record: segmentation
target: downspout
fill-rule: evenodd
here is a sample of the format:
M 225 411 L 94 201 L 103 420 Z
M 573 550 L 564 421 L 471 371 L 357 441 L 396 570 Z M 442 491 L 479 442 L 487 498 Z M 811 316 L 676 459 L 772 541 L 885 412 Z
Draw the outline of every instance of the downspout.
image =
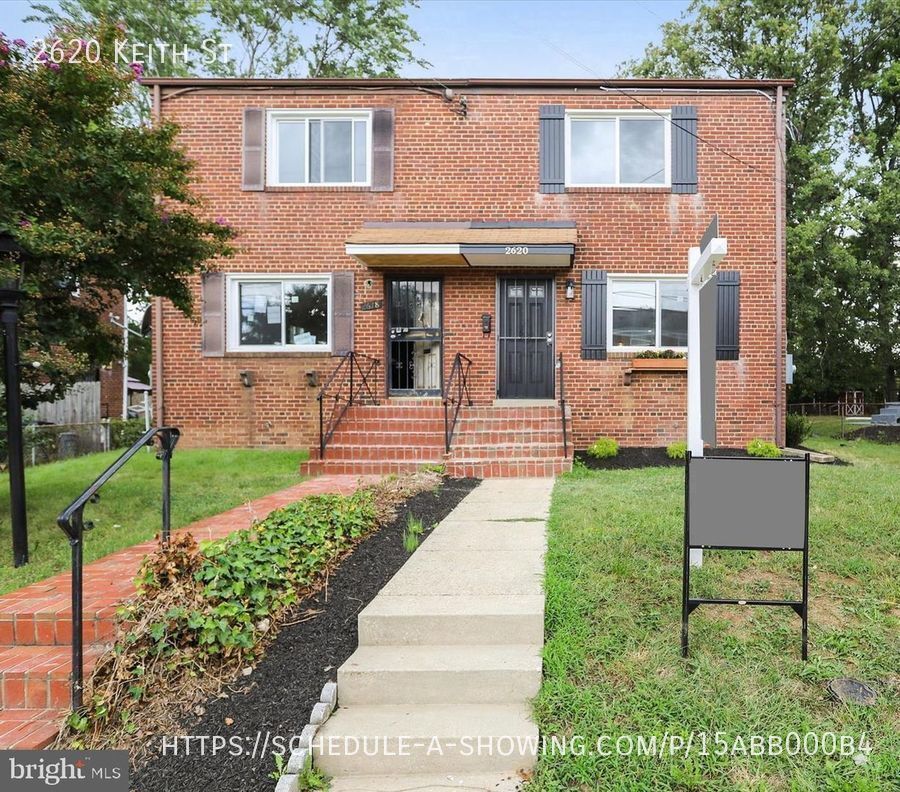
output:
M 152 346 L 154 371 L 152 381 L 153 389 L 155 426 L 165 426 L 164 412 L 163 385 L 163 337 L 162 326 L 163 300 L 159 297 L 155 297 L 152 312 L 152 329 L 153 335 Z M 161 116 L 161 86 L 154 84 L 152 99 L 152 123 L 159 124 Z
M 785 191 L 786 187 L 785 166 L 785 128 L 784 121 L 783 88 L 779 85 L 776 89 L 775 120 L 775 134 L 777 150 L 775 160 L 775 293 L 776 301 L 775 378 L 776 387 L 775 410 L 775 443 L 782 448 L 785 442 L 785 359 L 784 337 L 786 264 L 785 257 Z

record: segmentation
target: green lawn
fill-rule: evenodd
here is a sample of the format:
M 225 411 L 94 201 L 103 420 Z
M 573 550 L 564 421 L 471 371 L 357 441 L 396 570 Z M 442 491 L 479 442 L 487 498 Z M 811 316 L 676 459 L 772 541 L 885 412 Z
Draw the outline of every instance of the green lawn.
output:
M 549 527 L 545 680 L 535 706 L 542 735 L 583 736 L 591 745 L 600 735 L 621 736 L 708 733 L 710 756 L 675 757 L 601 756 L 587 749 L 582 756 L 542 756 L 529 790 L 895 790 L 900 773 L 900 637 L 898 554 L 900 541 L 900 447 L 819 435 L 807 439 L 808 446 L 835 453 L 853 467 L 813 465 L 811 476 L 810 573 L 810 661 L 800 662 L 800 620 L 787 608 L 700 607 L 691 615 L 691 658 L 684 662 L 679 652 L 683 511 L 683 470 L 676 468 L 572 473 L 560 479 L 555 490 Z M 774 599 L 799 596 L 799 554 L 707 551 L 703 569 L 692 575 L 693 595 Z M 726 732 L 730 747 L 737 736 L 824 733 L 867 737 L 873 750 L 866 757 L 750 756 L 715 756 L 715 732 Z M 874 684 L 880 695 L 876 706 L 839 705 L 828 700 L 825 683 L 845 674 Z
M 172 526 L 176 528 L 301 481 L 297 466 L 307 457 L 306 451 L 256 450 L 214 450 L 176 449 L 172 462 Z M 30 563 L 16 570 L 12 568 L 8 477 L 0 476 L 0 594 L 70 568 L 70 550 L 66 537 L 56 524 L 56 516 L 109 465 L 120 452 L 108 452 L 26 469 L 26 478 Z M 86 535 L 85 560 L 93 560 L 152 537 L 160 530 L 161 464 L 150 450 L 137 454 L 102 490 L 100 503 L 86 507 L 85 518 L 94 522 L 95 528 Z

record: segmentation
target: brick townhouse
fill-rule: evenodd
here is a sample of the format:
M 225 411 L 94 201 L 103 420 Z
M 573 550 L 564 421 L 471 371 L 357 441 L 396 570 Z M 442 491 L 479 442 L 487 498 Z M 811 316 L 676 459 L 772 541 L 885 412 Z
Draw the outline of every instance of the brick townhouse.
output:
M 240 254 L 194 282 L 199 319 L 187 319 L 167 303 L 155 305 L 154 354 L 157 417 L 182 428 L 186 445 L 312 447 L 314 467 L 356 471 L 397 470 L 444 460 L 457 472 L 482 475 L 552 472 L 566 467 L 565 453 L 606 435 L 630 446 L 660 446 L 686 437 L 686 377 L 684 362 L 640 360 L 639 352 L 686 349 L 688 255 L 715 213 L 730 247 L 718 274 L 717 409 L 719 445 L 740 447 L 755 436 L 781 442 L 785 395 L 784 180 L 779 150 L 786 80 L 368 79 L 234 79 L 148 78 L 156 117 L 177 123 L 208 211 L 239 229 Z M 320 460 L 320 393 L 325 454 Z M 354 402 L 346 411 L 352 371 Z

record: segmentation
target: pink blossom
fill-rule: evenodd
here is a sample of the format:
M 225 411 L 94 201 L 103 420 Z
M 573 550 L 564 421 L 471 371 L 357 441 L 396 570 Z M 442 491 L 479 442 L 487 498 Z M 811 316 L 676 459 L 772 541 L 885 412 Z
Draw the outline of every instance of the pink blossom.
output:
M 50 62 L 47 67 L 54 71 L 59 71 L 60 69 L 60 64 L 54 62 Z
M 19 221 L 19 226 L 26 229 L 31 227 L 32 223 L 27 219 L 23 219 Z
M 2 68 L 6 66 L 7 65 L 7 61 L 3 60 L 0 60 L 0 68 Z
M 13 41 L 14 45 L 18 47 L 24 47 L 26 46 L 26 42 L 23 38 L 18 38 Z
M 230 227 L 229 223 L 224 217 L 220 216 L 216 218 L 215 223 L 220 226 L 225 227 Z
M 41 51 L 37 56 L 37 60 L 42 62 L 47 60 L 48 56 L 47 52 L 43 51 Z

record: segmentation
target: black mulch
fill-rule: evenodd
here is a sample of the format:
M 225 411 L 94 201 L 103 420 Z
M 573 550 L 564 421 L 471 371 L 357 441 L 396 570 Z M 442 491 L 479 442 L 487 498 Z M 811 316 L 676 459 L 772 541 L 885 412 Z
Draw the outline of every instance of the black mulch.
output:
M 584 451 L 575 451 L 575 458 L 579 460 L 587 467 L 591 469 L 635 469 L 649 467 L 684 466 L 684 459 L 671 459 L 666 453 L 666 449 L 662 447 L 622 447 L 615 457 L 599 459 L 589 455 Z M 706 450 L 706 455 L 731 456 L 746 456 L 746 451 L 742 449 L 718 448 Z
M 854 439 L 865 439 L 881 443 L 900 443 L 900 426 L 889 426 L 869 425 L 858 429 L 848 433 L 848 437 Z
M 225 738 L 227 745 L 212 757 L 212 736 L 207 742 L 205 757 L 200 755 L 198 741 L 191 742 L 191 755 L 183 755 L 184 740 L 179 741 L 179 755 L 162 755 L 162 735 L 152 737 L 153 757 L 135 773 L 131 788 L 140 792 L 213 792 L 272 792 L 276 783 L 268 776 L 275 768 L 272 739 L 279 735 L 286 743 L 304 727 L 326 681 L 335 679 L 337 669 L 357 647 L 357 616 L 408 558 L 401 539 L 409 513 L 415 515 L 428 530 L 445 517 L 479 482 L 472 479 L 447 479 L 439 491 L 416 494 L 402 505 L 395 520 L 363 541 L 330 577 L 326 595 L 324 591 L 303 601 L 293 619 L 300 619 L 308 609 L 321 611 L 314 618 L 282 628 L 251 675 L 234 680 L 234 687 L 249 687 L 245 692 L 235 693 L 226 699 L 212 699 L 202 704 L 206 713 L 181 720 L 179 735 L 217 735 Z M 270 734 L 267 755 L 259 757 L 266 733 Z M 257 732 L 262 732 L 256 758 L 251 757 Z M 236 745 L 242 747 L 243 755 L 230 757 L 229 753 Z M 233 718 L 233 725 L 226 725 L 225 718 Z

